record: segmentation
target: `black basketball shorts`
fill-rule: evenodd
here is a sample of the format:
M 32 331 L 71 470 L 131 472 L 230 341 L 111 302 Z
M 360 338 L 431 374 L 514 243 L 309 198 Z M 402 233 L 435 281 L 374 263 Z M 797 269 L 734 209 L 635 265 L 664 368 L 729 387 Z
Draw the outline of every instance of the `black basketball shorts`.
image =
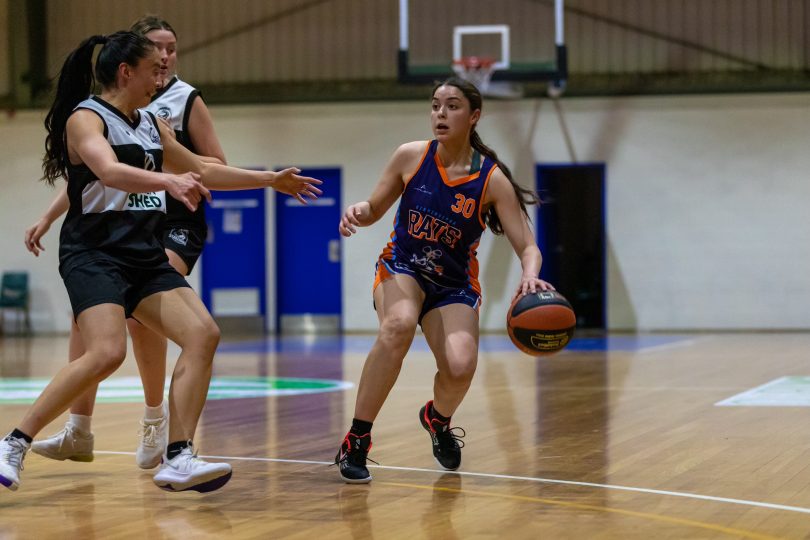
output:
M 184 261 L 188 268 L 189 275 L 194 267 L 202 252 L 207 233 L 203 230 L 178 226 L 166 226 L 162 233 L 162 239 L 165 249 L 173 251 Z
M 90 261 L 75 267 L 62 276 L 71 302 L 74 318 L 78 317 L 81 312 L 96 305 L 111 303 L 123 306 L 128 319 L 141 301 L 152 294 L 189 286 L 185 279 L 167 261 L 151 268 L 135 268 L 117 263 L 112 260 L 100 259 Z

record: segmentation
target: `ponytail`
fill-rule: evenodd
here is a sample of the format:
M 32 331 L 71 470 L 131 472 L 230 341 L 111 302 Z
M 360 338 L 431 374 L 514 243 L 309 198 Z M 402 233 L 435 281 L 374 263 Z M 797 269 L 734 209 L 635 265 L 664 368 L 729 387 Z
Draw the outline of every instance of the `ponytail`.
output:
M 93 89 L 94 85 L 94 79 L 92 65 L 92 58 L 95 45 L 107 43 L 107 37 L 96 35 L 85 40 L 67 57 L 60 72 L 55 99 L 45 119 L 44 124 L 48 134 L 45 143 L 45 156 L 43 160 L 43 179 L 51 185 L 55 183 L 56 179 L 65 175 L 67 163 L 67 153 L 65 137 L 65 127 L 69 116 L 77 104 L 86 99 Z
M 121 31 L 108 36 L 96 35 L 86 39 L 67 57 L 60 72 L 55 99 L 44 121 L 47 134 L 45 144 L 45 155 L 43 159 L 43 179 L 52 186 L 59 177 L 66 177 L 68 160 L 65 129 L 68 119 L 77 105 L 93 93 L 96 82 L 105 89 L 115 86 L 118 67 L 123 63 L 134 66 L 151 52 L 155 46 L 147 39 L 130 32 Z M 92 61 L 95 45 L 103 45 L 97 57 L 94 70 Z
M 527 205 L 540 205 L 540 199 L 538 195 L 535 191 L 524 188 L 515 181 L 510 170 L 498 157 L 495 151 L 485 145 L 474 128 L 470 135 L 470 145 L 481 154 L 490 158 L 504 174 L 511 184 L 515 192 L 523 214 L 530 220 L 527 209 Z M 488 225 L 494 234 L 499 235 L 503 234 L 503 229 L 499 218 L 493 204 L 489 209 L 484 216 L 484 224 Z
M 491 159 L 504 174 L 511 184 L 515 192 L 523 214 L 530 220 L 526 205 L 540 205 L 540 198 L 536 192 L 522 187 L 515 181 L 509 168 L 500 160 L 495 151 L 484 144 L 474 127 L 470 134 L 470 145 L 481 154 Z M 436 85 L 433 89 L 433 95 L 440 86 L 453 86 L 459 89 L 469 101 L 472 111 L 482 109 L 483 99 L 478 89 L 471 83 L 459 77 L 452 77 Z M 503 227 L 493 205 L 486 213 L 484 217 L 485 224 L 497 235 L 503 234 Z

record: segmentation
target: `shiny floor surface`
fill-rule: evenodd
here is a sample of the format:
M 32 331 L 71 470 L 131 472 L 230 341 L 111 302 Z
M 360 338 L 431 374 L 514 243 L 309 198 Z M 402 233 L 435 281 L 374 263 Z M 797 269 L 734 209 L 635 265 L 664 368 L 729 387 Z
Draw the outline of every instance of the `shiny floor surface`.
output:
M 345 485 L 331 462 L 352 417 L 357 382 L 373 336 L 224 340 L 216 357 L 214 381 L 195 441 L 201 454 L 229 461 L 235 470 L 230 484 L 211 494 L 162 492 L 150 480 L 154 471 L 139 470 L 133 461 L 142 402 L 132 356 L 102 389 L 94 418 L 95 462 L 55 462 L 29 453 L 19 491 L 0 490 L 0 539 L 47 538 L 316 538 L 320 539 L 627 538 L 809 538 L 810 527 L 810 334 L 767 334 L 618 335 L 578 339 L 559 355 L 537 359 L 518 353 L 504 336 L 484 336 L 474 384 L 452 422 L 466 429 L 462 468 L 456 473 L 441 472 L 432 457 L 430 439 L 417 422 L 417 410 L 431 397 L 435 360 L 418 335 L 395 387 L 373 428 L 373 482 L 369 485 Z M 66 337 L 0 338 L 0 432 L 13 428 L 33 398 L 67 358 Z M 64 416 L 44 430 L 40 438 L 61 429 Z

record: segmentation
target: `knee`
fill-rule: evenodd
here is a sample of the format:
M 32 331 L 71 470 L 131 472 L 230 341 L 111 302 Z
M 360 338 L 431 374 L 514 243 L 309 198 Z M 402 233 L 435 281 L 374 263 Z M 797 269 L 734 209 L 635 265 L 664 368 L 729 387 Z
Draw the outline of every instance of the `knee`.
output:
M 416 328 L 416 321 L 407 317 L 399 316 L 390 316 L 383 320 L 381 324 L 378 339 L 385 342 L 388 346 L 393 347 L 409 346 L 414 336 Z
M 219 327 L 213 319 L 209 319 L 202 332 L 205 339 L 205 344 L 207 348 L 211 350 L 212 354 L 216 351 L 221 338 L 221 332 Z
M 182 345 L 183 348 L 192 347 L 200 350 L 203 355 L 212 358 L 220 341 L 221 333 L 219 328 L 212 318 L 208 318 L 205 320 L 201 321 L 190 330 L 188 342 Z
M 468 387 L 471 383 L 475 373 L 477 363 L 475 358 L 470 358 L 466 360 L 451 362 L 449 367 L 443 374 L 446 383 L 454 387 Z
M 126 356 L 126 342 L 121 343 L 97 344 L 89 354 L 91 359 L 91 367 L 93 378 L 98 380 L 102 380 L 114 373 L 122 364 Z

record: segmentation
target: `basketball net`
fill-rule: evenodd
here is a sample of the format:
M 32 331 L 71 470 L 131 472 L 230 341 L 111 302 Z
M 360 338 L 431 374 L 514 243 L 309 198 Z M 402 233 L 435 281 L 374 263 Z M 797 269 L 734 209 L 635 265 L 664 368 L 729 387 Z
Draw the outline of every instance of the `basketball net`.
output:
M 492 75 L 494 71 L 495 60 L 488 57 L 467 56 L 453 61 L 453 69 L 458 76 L 475 85 L 483 95 L 488 92 Z
M 467 56 L 454 60 L 452 65 L 453 69 L 458 76 L 475 85 L 482 95 L 490 97 L 508 99 L 517 99 L 523 96 L 522 87 L 505 81 L 492 81 L 492 76 L 495 70 L 495 59 L 488 57 Z

